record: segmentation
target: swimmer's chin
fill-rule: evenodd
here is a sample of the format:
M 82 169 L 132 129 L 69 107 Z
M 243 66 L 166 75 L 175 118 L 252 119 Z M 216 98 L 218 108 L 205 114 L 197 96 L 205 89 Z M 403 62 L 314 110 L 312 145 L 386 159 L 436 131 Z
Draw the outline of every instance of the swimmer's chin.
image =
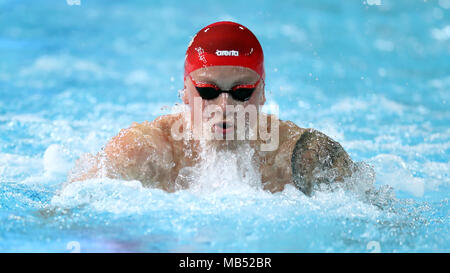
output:
M 223 138 L 225 139 L 216 139 L 210 140 L 206 142 L 208 147 L 212 148 L 217 151 L 233 151 L 238 150 L 244 145 L 250 144 L 252 141 L 247 140 L 243 140 L 227 139 Z

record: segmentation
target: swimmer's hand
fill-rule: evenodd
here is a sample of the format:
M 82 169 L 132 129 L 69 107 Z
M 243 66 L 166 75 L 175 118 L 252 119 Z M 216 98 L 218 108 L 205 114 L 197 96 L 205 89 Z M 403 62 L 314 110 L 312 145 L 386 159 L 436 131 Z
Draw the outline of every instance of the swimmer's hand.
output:
M 338 181 L 342 181 L 347 177 L 351 176 L 353 163 L 349 156 L 344 150 L 341 145 L 324 134 L 312 129 L 308 129 L 301 135 L 294 148 L 291 160 L 294 185 L 307 195 L 311 194 L 315 186 L 321 183 L 329 184 Z

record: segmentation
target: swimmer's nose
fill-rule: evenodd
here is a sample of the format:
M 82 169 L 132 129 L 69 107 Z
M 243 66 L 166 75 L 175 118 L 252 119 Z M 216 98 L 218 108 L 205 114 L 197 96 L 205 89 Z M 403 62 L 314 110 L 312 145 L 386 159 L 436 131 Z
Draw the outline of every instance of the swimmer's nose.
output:
M 230 103 L 231 96 L 230 95 L 226 93 L 222 93 L 218 98 L 218 104 L 221 108 L 224 114 L 226 111 L 226 106 L 231 104 Z

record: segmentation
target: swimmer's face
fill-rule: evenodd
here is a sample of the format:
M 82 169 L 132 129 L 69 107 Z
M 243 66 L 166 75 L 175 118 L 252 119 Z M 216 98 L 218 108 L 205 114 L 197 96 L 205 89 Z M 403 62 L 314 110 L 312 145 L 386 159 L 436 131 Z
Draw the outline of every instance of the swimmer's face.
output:
M 231 110 L 236 109 L 243 109 L 241 107 L 249 111 L 256 110 L 265 103 L 264 88 L 264 79 L 260 79 L 260 75 L 254 71 L 248 68 L 236 66 L 213 66 L 194 70 L 185 80 L 185 88 L 183 96 L 184 103 L 190 106 L 191 121 L 194 126 L 200 122 L 198 118 L 196 120 L 195 115 L 200 113 L 203 127 L 210 126 L 208 132 L 217 136 L 215 139 L 220 139 L 220 136 L 228 140 L 239 139 L 235 133 L 239 122 L 241 122 Z M 201 84 L 211 84 L 223 90 L 231 90 L 235 87 L 241 85 L 251 85 L 258 83 L 254 91 L 248 99 L 244 101 L 236 100 L 228 93 L 222 93 L 217 97 L 213 99 L 203 99 L 195 87 L 194 83 Z M 243 124 L 246 128 L 255 126 L 255 121 L 250 118 Z

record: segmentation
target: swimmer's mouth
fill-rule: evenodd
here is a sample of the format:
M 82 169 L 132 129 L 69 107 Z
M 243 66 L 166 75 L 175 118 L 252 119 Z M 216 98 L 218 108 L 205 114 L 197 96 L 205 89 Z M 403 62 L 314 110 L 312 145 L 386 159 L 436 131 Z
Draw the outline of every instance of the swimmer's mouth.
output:
M 216 131 L 217 131 L 223 134 L 226 134 L 234 130 L 232 129 L 234 128 L 233 123 L 227 121 L 223 121 L 221 122 L 215 123 L 214 128 L 215 126 Z

